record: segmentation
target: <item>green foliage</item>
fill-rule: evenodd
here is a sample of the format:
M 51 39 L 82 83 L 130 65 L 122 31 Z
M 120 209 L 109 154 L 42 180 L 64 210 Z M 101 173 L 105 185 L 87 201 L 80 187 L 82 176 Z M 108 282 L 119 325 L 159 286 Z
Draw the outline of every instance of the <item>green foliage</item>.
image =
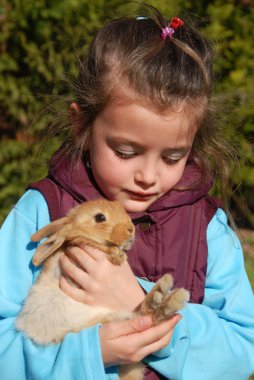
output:
M 235 1 L 229 1 L 225 2 L 219 0 L 210 3 L 206 10 L 209 17 L 209 22 L 204 29 L 205 33 L 215 41 L 217 56 L 215 68 L 217 79 L 216 92 L 219 97 L 222 107 L 231 115 L 225 115 L 229 121 L 231 130 L 235 133 L 241 155 L 241 187 L 242 199 L 246 199 L 253 213 L 254 209 L 253 193 L 254 189 L 254 100 L 253 94 L 254 80 L 253 20 L 254 22 L 254 10 L 253 6 L 247 7 L 239 2 L 237 6 Z M 234 195 L 235 199 L 235 203 L 239 210 L 243 211 L 251 226 L 254 227 L 254 219 L 249 210 L 236 192 Z
M 1 189 L 0 194 L 0 202 L 2 206 L 2 212 L 6 214 L 8 210 L 12 203 L 16 201 L 17 196 L 20 196 L 24 187 L 24 175 L 25 173 L 22 169 L 22 164 L 20 164 L 21 159 L 25 148 L 24 143 L 20 142 L 15 144 L 9 140 L 3 140 L 0 144 L 0 151 L 2 152 L 0 160 L 1 167 L 0 186 Z M 19 162 L 19 165 L 16 163 Z
M 66 91 L 65 83 L 62 79 L 66 73 L 75 73 L 76 67 L 76 53 L 83 54 L 97 29 L 105 22 L 107 11 L 106 1 L 72 0 L 55 0 L 51 1 L 39 0 L 2 0 L 0 8 L 0 130 L 2 137 L 0 144 L 0 161 L 2 169 L 0 175 L 0 223 L 4 218 L 10 209 L 16 202 L 31 180 L 29 173 L 33 172 L 32 180 L 38 178 L 45 174 L 45 166 L 49 157 L 56 145 L 52 143 L 44 146 L 43 155 L 40 154 L 40 162 L 46 162 L 42 170 L 37 170 L 34 175 L 34 161 L 36 154 L 36 145 L 40 140 L 37 135 L 39 131 L 43 130 L 51 121 L 50 117 L 41 111 L 48 102 L 48 95 L 60 95 Z
M 11 207 L 21 195 L 31 179 L 29 172 L 33 173 L 32 179 L 38 178 L 45 174 L 47 160 L 57 145 L 57 140 L 45 146 L 40 155 L 40 161 L 46 164 L 41 166 L 35 159 L 39 133 L 51 122 L 50 115 L 41 114 L 41 110 L 48 102 L 48 95 L 58 96 L 66 92 L 65 82 L 61 79 L 67 74 L 76 74 L 76 53 L 81 54 L 85 52 L 95 33 L 108 19 L 130 13 L 135 9 L 139 15 L 140 3 L 127 3 L 117 0 L 0 0 L 0 131 L 2 138 L 0 142 L 0 162 L 1 166 L 0 181 L 0 222 L 4 218 Z M 254 116 L 253 97 L 254 79 L 253 70 L 254 64 L 253 35 L 254 9 L 251 1 L 211 1 L 161 0 L 159 4 L 156 0 L 147 2 L 159 7 L 163 13 L 171 18 L 175 15 L 184 18 L 186 13 L 195 18 L 205 33 L 213 40 L 217 57 L 215 68 L 217 80 L 215 91 L 221 105 L 230 130 L 238 136 L 239 147 L 244 157 L 241 162 L 242 192 L 249 201 L 249 206 L 254 209 L 253 193 L 254 189 Z M 236 204 L 240 202 L 238 197 Z

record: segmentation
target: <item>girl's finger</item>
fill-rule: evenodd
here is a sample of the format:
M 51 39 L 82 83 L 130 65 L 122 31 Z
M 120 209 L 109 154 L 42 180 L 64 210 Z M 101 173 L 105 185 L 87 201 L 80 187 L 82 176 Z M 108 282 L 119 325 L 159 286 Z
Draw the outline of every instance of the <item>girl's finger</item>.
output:
M 96 248 L 92 247 L 88 245 L 81 245 L 80 247 L 92 258 L 96 261 L 99 261 L 105 258 L 106 254 L 106 253 Z
M 133 336 L 133 344 L 137 345 L 137 347 L 142 348 L 148 347 L 154 344 L 158 344 L 165 336 L 173 332 L 174 328 L 181 318 L 182 317 L 178 314 L 174 316 L 169 320 L 164 322 L 163 322 L 155 326 L 151 326 L 150 328 L 135 336 Z
M 127 337 L 131 334 L 139 333 L 151 327 L 152 325 L 152 321 L 151 317 L 147 316 L 138 316 L 138 317 L 131 319 L 123 321 L 109 323 L 105 324 L 101 330 L 104 333 L 109 337 L 110 337 L 110 340 L 117 339 L 118 337 L 127 336 Z
M 141 348 L 139 353 L 141 358 L 143 358 L 156 352 L 159 351 L 165 347 L 170 343 L 173 333 L 174 330 L 172 330 L 158 340 L 153 342 L 152 344 L 145 346 L 142 348 Z
M 90 273 L 92 272 L 94 267 L 95 261 L 87 252 L 82 249 L 78 247 L 69 247 L 66 252 L 66 254 L 78 267 L 82 268 L 85 272 Z
M 81 302 L 85 303 L 86 301 L 86 295 L 85 291 L 75 287 L 69 284 L 67 280 L 62 276 L 61 276 L 59 281 L 59 285 L 62 291 L 70 297 L 79 302 Z
M 65 276 L 69 277 L 76 284 L 84 290 L 87 288 L 89 279 L 87 273 L 81 268 L 80 268 L 72 261 L 65 255 L 63 255 L 59 260 L 59 264 L 61 269 Z
M 174 327 L 178 321 L 179 317 L 172 318 L 171 321 L 164 322 L 160 325 L 156 326 L 152 326 L 152 318 L 149 316 L 140 316 L 130 320 L 121 322 L 114 322 L 102 325 L 99 332 L 103 359 L 105 363 L 112 364 L 134 363 L 143 359 L 144 357 L 157 351 L 168 345 L 172 336 Z

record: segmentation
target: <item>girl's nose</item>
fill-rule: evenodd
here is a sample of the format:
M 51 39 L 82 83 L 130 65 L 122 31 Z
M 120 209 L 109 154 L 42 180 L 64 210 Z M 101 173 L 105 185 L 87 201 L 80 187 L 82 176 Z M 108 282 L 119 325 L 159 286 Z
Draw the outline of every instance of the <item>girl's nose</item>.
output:
M 156 177 L 157 177 L 155 165 L 151 164 L 144 163 L 144 165 L 136 170 L 135 177 L 135 179 L 136 183 L 140 185 L 141 187 L 146 188 L 152 187 L 156 182 Z

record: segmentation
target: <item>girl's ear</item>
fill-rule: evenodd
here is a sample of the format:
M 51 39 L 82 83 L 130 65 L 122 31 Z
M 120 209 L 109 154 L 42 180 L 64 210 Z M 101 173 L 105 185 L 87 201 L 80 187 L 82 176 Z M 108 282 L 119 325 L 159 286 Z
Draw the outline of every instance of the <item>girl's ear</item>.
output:
M 75 102 L 72 102 L 70 106 L 70 117 L 73 129 L 74 135 L 77 135 L 81 128 L 82 119 L 81 116 L 81 110 L 79 105 Z
M 89 129 L 84 129 L 84 123 L 85 125 L 84 116 L 80 107 L 76 102 L 72 102 L 70 106 L 69 113 L 70 111 L 70 116 L 72 127 L 74 137 L 77 142 L 77 144 L 81 146 L 83 151 L 88 150 L 89 146 L 89 133 L 90 135 Z

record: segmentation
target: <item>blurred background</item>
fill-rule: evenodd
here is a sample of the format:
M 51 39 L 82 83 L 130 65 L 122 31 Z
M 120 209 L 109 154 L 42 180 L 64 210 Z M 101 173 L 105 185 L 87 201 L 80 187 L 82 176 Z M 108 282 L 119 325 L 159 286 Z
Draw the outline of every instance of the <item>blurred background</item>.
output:
M 0 0 L 0 189 L 0 224 L 31 181 L 41 178 L 46 174 L 47 160 L 60 143 L 57 136 L 48 143 L 39 148 L 42 136 L 41 132 L 52 122 L 52 116 L 49 111 L 51 99 L 50 95 L 56 98 L 66 93 L 67 89 L 64 78 L 67 74 L 74 77 L 77 71 L 75 56 L 84 54 L 97 29 L 112 18 L 132 13 L 142 16 L 141 4 L 114 0 Z M 228 133 L 236 138 L 240 161 L 240 169 L 238 175 L 234 175 L 231 180 L 235 191 L 230 194 L 230 204 L 243 243 L 248 273 L 254 289 L 254 95 L 254 47 L 253 43 L 254 7 L 254 0 L 229 1 L 221 0 L 213 1 L 162 0 L 147 2 L 157 7 L 170 18 L 176 15 L 183 19 L 188 15 L 193 18 L 203 31 L 212 41 L 216 55 L 215 68 L 216 81 L 214 89 L 214 98 L 219 106 L 218 119 L 226 124 Z

